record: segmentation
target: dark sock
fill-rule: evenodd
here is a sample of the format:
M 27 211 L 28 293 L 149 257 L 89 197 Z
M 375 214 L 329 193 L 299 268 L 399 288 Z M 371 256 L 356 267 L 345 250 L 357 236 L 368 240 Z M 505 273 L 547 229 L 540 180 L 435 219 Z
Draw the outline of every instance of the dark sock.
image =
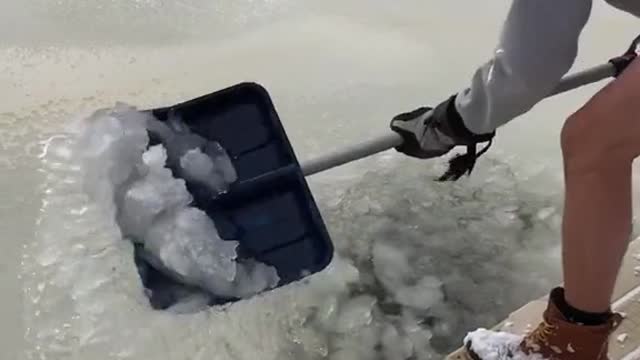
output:
M 589 326 L 594 326 L 604 324 L 608 320 L 610 316 L 610 312 L 600 313 L 594 313 L 583 311 L 574 307 L 567 302 L 563 293 L 562 296 L 558 296 L 557 303 L 556 305 L 560 311 L 568 321 L 578 324 Z

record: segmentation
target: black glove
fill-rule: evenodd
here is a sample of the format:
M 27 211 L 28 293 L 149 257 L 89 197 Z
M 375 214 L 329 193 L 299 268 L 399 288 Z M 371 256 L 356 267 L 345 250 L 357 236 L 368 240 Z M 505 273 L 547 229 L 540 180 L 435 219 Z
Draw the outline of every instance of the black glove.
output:
M 422 107 L 410 112 L 399 114 L 393 118 L 390 125 L 392 130 L 403 136 L 403 144 L 397 147 L 396 150 L 409 156 L 424 159 L 439 157 L 446 154 L 457 145 L 467 146 L 467 154 L 459 155 L 450 160 L 450 168 L 438 181 L 456 180 L 466 173 L 470 174 L 478 157 L 487 151 L 496 132 L 480 135 L 470 132 L 465 126 L 455 107 L 455 97 L 454 95 L 434 108 Z M 483 142 L 490 143 L 477 154 L 476 145 Z

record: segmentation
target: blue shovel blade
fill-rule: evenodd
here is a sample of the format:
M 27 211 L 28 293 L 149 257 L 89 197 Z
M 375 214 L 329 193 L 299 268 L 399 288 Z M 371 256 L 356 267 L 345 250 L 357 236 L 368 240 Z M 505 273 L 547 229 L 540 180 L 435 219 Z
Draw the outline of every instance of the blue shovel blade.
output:
M 166 121 L 172 112 L 194 133 L 210 141 L 216 141 L 226 150 L 237 173 L 238 178 L 224 194 L 213 197 L 207 188 L 187 181 L 187 187 L 195 199 L 193 205 L 204 211 L 214 222 L 222 239 L 239 241 L 238 253 L 240 258 L 251 258 L 276 268 L 280 279 L 278 288 L 323 270 L 331 262 L 334 249 L 329 235 L 268 92 L 260 85 L 253 83 L 241 83 L 230 87 L 174 106 L 150 110 L 158 120 Z M 171 296 L 164 296 L 175 283 L 145 259 L 144 251 L 137 249 L 136 260 L 144 284 L 157 298 L 150 298 L 154 308 L 165 308 L 172 305 Z M 216 304 L 239 300 L 218 298 Z

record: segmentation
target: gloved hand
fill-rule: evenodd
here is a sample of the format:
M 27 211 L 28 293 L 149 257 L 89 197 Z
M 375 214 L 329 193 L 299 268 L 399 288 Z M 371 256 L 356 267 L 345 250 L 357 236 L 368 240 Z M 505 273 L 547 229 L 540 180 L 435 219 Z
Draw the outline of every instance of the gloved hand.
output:
M 439 157 L 446 154 L 456 146 L 462 145 L 467 147 L 467 154 L 459 155 L 450 160 L 450 168 L 438 181 L 456 180 L 466 173 L 470 174 L 478 157 L 487 151 L 496 132 L 480 135 L 470 132 L 465 126 L 455 107 L 455 95 L 433 108 L 422 107 L 412 111 L 395 116 L 390 123 L 391 129 L 401 135 L 403 139 L 403 144 L 397 147 L 396 150 L 409 156 L 424 159 Z M 489 141 L 488 145 L 477 154 L 476 150 L 476 144 Z
M 615 71 L 614 76 L 617 77 L 626 69 L 629 64 L 635 60 L 640 53 L 640 35 L 634 39 L 634 40 L 630 46 L 624 54 L 615 58 L 609 60 L 610 63 L 614 65 Z

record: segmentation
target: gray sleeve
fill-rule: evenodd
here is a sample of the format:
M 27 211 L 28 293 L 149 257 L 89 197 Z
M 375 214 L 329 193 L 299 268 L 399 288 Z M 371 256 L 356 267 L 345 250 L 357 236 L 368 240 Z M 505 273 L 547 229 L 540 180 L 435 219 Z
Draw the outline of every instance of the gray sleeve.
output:
M 554 89 L 573 64 L 577 55 L 579 37 L 591 14 L 592 0 L 514 0 L 507 16 L 498 45 L 491 59 L 476 70 L 469 87 L 459 93 L 456 98 L 456 107 L 468 129 L 477 134 L 488 133 L 529 110 Z

